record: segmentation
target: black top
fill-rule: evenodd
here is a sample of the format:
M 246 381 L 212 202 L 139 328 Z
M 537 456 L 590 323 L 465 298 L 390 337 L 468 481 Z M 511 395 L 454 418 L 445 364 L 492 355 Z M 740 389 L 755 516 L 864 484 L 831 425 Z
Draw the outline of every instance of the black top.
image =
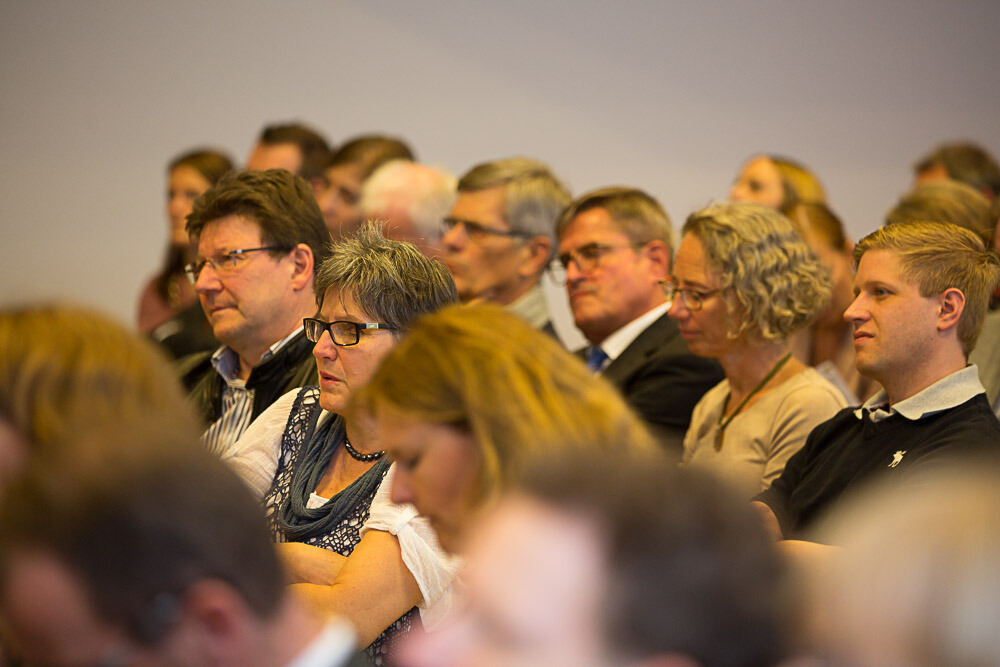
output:
M 996 452 L 1000 447 L 1000 424 L 990 408 L 985 394 L 979 394 L 960 405 L 913 421 L 897 413 L 874 423 L 867 414 L 860 419 L 854 414 L 855 408 L 846 408 L 811 432 L 803 448 L 790 458 L 781 476 L 755 499 L 767 504 L 777 517 L 785 537 L 796 537 L 807 531 L 826 510 L 846 492 L 879 477 L 897 479 L 911 471 L 924 468 L 952 455 Z
M 713 360 L 692 354 L 675 323 L 665 313 L 639 334 L 628 347 L 601 372 L 602 376 L 618 388 L 627 402 L 653 430 L 671 453 L 680 454 L 683 444 L 683 438 L 689 426 L 693 409 L 705 393 L 724 378 L 722 368 Z
M 317 384 L 318 379 L 315 361 L 312 356 L 313 343 L 306 339 L 304 332 L 300 332 L 270 358 L 254 367 L 246 383 L 247 389 L 254 391 L 251 421 L 284 394 L 298 387 Z M 194 403 L 199 414 L 207 426 L 213 423 L 221 416 L 223 390 L 226 382 L 211 363 L 212 352 L 200 352 L 188 356 L 178 361 L 176 367 L 182 383 Z

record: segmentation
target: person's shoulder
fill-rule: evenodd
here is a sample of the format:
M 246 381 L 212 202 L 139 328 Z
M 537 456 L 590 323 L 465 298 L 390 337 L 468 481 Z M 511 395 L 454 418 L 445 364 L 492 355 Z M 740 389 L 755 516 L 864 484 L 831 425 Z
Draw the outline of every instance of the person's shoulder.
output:
M 204 375 L 207 371 L 212 370 L 211 358 L 214 351 L 210 350 L 205 350 L 192 353 L 182 357 L 174 362 L 174 368 L 177 375 L 185 386 L 189 388 L 194 383 Z
M 810 366 L 788 379 L 785 383 L 782 400 L 783 404 L 794 403 L 806 406 L 813 406 L 832 410 L 831 414 L 849 406 L 842 393 L 836 386 L 820 373 Z
M 993 447 L 1000 447 L 1000 422 L 993 412 L 985 393 L 980 393 L 959 405 L 919 420 L 927 425 L 927 430 L 934 432 L 938 438 L 951 438 L 957 444 L 987 445 Z

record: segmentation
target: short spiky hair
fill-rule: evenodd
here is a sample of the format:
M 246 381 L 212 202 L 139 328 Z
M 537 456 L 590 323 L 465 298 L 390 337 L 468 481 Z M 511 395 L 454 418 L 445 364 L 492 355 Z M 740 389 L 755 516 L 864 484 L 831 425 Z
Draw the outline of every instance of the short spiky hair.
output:
M 361 226 L 354 234 L 332 244 L 329 257 L 320 267 L 315 284 L 316 300 L 321 307 L 329 289 L 349 290 L 358 306 L 367 314 L 381 322 L 395 327 L 397 336 L 408 329 L 417 317 L 459 301 L 453 279 L 442 262 L 427 257 L 411 243 L 387 239 L 382 234 L 382 224 L 370 221 Z
M 1000 278 L 1000 260 L 995 253 L 987 250 L 981 238 L 969 230 L 954 224 L 939 222 L 909 221 L 887 225 L 866 236 L 857 245 L 854 251 L 855 260 L 859 263 L 866 252 L 873 250 L 890 250 L 899 255 L 903 278 L 917 285 L 922 296 L 927 297 L 938 295 L 951 288 L 959 289 L 965 297 L 965 305 L 958 324 L 957 334 L 966 357 L 975 346 L 989 303 L 990 297 Z

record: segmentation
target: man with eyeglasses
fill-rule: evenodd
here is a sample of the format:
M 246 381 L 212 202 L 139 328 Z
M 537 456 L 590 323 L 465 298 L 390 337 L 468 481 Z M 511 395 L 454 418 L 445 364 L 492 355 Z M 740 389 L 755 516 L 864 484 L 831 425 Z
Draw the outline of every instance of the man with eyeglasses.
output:
M 502 305 L 524 318 L 534 327 L 555 336 L 547 304 L 539 282 L 542 274 L 550 262 L 555 244 L 555 224 L 561 211 L 571 200 L 570 193 L 545 164 L 529 158 L 515 157 L 477 164 L 458 181 L 458 197 L 449 216 L 445 218 L 442 239 L 442 259 L 451 272 L 462 303 L 485 301 Z
M 203 439 L 209 450 L 223 456 L 255 417 L 276 399 L 293 388 L 316 382 L 316 369 L 311 356 L 312 347 L 302 329 L 302 319 L 315 314 L 314 273 L 328 252 L 330 238 L 320 211 L 306 182 L 284 170 L 246 171 L 226 177 L 196 200 L 186 228 L 197 251 L 196 260 L 186 268 L 216 338 L 224 345 L 215 351 L 194 354 L 179 361 L 179 375 L 207 424 Z
M 669 305 L 659 284 L 670 274 L 672 255 L 672 231 L 669 217 L 655 199 L 641 190 L 625 187 L 608 187 L 586 193 L 569 205 L 558 222 L 558 263 L 563 268 L 568 298 L 575 323 L 591 345 L 580 352 L 591 368 L 619 388 L 626 400 L 653 429 L 671 454 L 679 454 L 694 406 L 704 393 L 722 379 L 722 371 L 714 361 L 693 356 L 676 326 L 667 316 Z

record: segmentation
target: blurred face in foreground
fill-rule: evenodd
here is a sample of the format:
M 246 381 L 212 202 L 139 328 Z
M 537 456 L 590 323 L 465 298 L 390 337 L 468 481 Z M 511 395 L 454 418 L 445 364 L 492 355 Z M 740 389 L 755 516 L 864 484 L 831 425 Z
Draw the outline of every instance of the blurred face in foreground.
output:
M 550 507 L 531 497 L 516 495 L 505 499 L 479 523 L 469 543 L 467 568 L 463 576 L 467 588 L 468 608 L 439 631 L 418 638 L 401 649 L 401 664 L 415 666 L 589 666 L 621 664 L 607 655 L 602 622 L 602 587 L 607 578 L 597 530 L 587 519 Z
M 479 452 L 470 434 L 464 430 L 454 426 L 418 420 L 390 409 L 379 412 L 378 419 L 380 443 L 395 462 L 390 498 L 397 503 L 411 503 L 429 520 L 445 549 L 453 553 L 461 550 L 462 541 L 479 507 L 478 478 L 481 466 Z

